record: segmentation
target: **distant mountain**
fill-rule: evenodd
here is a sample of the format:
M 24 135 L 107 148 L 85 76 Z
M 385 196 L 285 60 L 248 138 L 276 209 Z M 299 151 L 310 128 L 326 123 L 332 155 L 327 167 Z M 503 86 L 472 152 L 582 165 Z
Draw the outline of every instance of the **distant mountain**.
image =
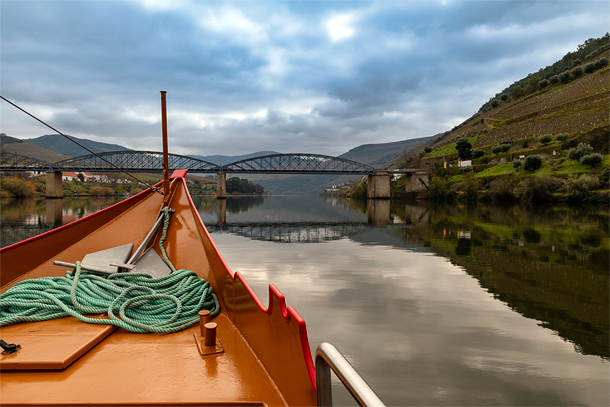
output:
M 76 144 L 57 134 L 51 135 L 44 135 L 40 137 L 31 139 L 24 140 L 43 148 L 72 157 L 76 157 L 91 154 L 88 151 L 80 147 Z M 111 151 L 132 151 L 131 149 L 115 144 L 111 144 L 93 141 L 91 140 L 68 136 L 69 137 L 90 150 L 95 153 L 99 153 Z
M 0 136 L 0 150 L 3 152 L 8 152 L 41 160 L 52 163 L 65 159 L 70 158 L 70 157 L 64 154 L 58 153 L 39 146 L 27 141 L 9 136 L 3 133 Z
M 234 156 L 218 155 L 211 155 L 207 156 L 197 155 L 188 155 L 188 156 L 210 162 L 219 165 L 223 165 L 251 158 L 269 155 L 276 154 L 280 154 L 274 151 L 260 151 L 254 153 L 243 155 Z
M 356 147 L 338 157 L 355 161 L 378 168 L 382 168 L 405 150 L 411 150 L 417 147 L 428 144 L 435 136 L 431 136 L 394 142 L 373 144 L 367 144 Z

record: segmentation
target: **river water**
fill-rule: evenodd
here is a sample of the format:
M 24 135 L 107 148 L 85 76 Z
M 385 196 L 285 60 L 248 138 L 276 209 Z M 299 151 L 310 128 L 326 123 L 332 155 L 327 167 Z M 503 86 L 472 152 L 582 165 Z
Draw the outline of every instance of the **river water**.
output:
M 398 201 L 349 202 L 335 198 L 280 196 L 230 198 L 219 203 L 215 198 L 195 197 L 194 201 L 217 246 L 232 270 L 241 272 L 264 303 L 268 301 L 268 283 L 275 284 L 306 321 L 312 353 L 320 342 L 332 342 L 350 361 L 387 405 L 422 406 L 444 405 L 565 406 L 607 406 L 609 402 L 609 215 L 607 207 L 552 207 L 436 205 Z M 117 200 L 77 198 L 60 201 L 25 201 L 2 204 L 2 246 L 113 204 Z M 356 405 L 335 381 L 333 394 L 336 405 Z

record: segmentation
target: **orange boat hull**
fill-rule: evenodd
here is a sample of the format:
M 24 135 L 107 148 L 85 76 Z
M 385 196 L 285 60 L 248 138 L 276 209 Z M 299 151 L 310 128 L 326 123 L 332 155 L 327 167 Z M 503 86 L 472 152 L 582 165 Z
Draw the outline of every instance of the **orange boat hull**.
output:
M 217 336 L 223 352 L 202 355 L 198 326 L 170 334 L 137 334 L 111 326 L 86 324 L 72 317 L 42 322 L 32 322 L 0 328 L 0 337 L 7 342 L 21 344 L 21 349 L 16 354 L 0 356 L 0 402 L 4 405 L 141 405 L 175 404 L 182 405 L 315 405 L 314 370 L 304 321 L 292 307 L 287 307 L 283 295 L 271 284 L 268 308 L 263 305 L 240 274 L 232 272 L 223 259 L 202 222 L 189 195 L 184 178 L 186 171 L 177 171 L 172 178 L 168 206 L 174 210 L 164 246 L 175 268 L 192 270 L 210 283 L 220 303 L 221 313 L 212 321 L 218 323 Z M 56 260 L 74 263 L 89 253 L 129 243 L 138 246 L 152 227 L 163 205 L 163 195 L 147 190 L 114 206 L 55 230 L 0 250 L 0 292 L 4 292 L 15 283 L 27 279 L 63 275 L 66 269 L 52 264 Z M 158 235 L 153 245 L 158 252 Z

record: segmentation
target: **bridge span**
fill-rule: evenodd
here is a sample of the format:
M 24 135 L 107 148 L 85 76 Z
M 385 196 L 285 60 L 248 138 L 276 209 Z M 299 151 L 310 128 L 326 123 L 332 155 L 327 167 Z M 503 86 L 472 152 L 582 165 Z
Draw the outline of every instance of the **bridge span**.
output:
M 190 173 L 217 174 L 217 198 L 226 198 L 226 174 L 326 174 L 349 175 L 368 175 L 369 179 L 368 198 L 389 198 L 390 194 L 389 174 L 412 174 L 418 171 L 413 169 L 395 170 L 380 170 L 368 165 L 344 158 L 315 154 L 292 153 L 288 154 L 274 154 L 246 159 L 223 165 L 216 164 L 192 157 L 169 153 L 169 170 L 187 169 Z M 113 151 L 76 157 L 52 163 L 12 153 L 2 152 L 0 156 L 0 171 L 27 171 L 47 173 L 47 197 L 63 197 L 61 178 L 61 171 L 82 172 L 106 172 L 155 173 L 162 172 L 163 164 L 163 154 L 159 152 L 145 151 Z

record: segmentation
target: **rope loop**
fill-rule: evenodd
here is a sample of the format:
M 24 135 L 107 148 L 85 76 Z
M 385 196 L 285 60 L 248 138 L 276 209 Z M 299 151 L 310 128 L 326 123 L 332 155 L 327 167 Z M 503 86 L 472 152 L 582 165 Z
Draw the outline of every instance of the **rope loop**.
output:
M 169 208 L 163 208 L 164 226 L 160 242 L 160 248 L 164 260 L 172 270 L 171 274 L 157 279 L 146 273 L 118 273 L 103 275 L 82 268 L 81 263 L 77 261 L 74 269 L 66 271 L 64 277 L 46 277 L 21 281 L 15 284 L 0 296 L 0 327 L 25 322 L 43 321 L 68 316 L 73 316 L 84 322 L 95 324 L 107 324 L 117 326 L 133 332 L 142 333 L 150 332 L 163 333 L 177 332 L 195 325 L 199 322 L 198 312 L 205 309 L 210 311 L 212 318 L 220 312 L 220 304 L 209 283 L 190 270 L 177 270 L 170 261 L 163 247 L 169 225 Z M 85 315 L 107 314 L 110 319 L 90 318 Z

